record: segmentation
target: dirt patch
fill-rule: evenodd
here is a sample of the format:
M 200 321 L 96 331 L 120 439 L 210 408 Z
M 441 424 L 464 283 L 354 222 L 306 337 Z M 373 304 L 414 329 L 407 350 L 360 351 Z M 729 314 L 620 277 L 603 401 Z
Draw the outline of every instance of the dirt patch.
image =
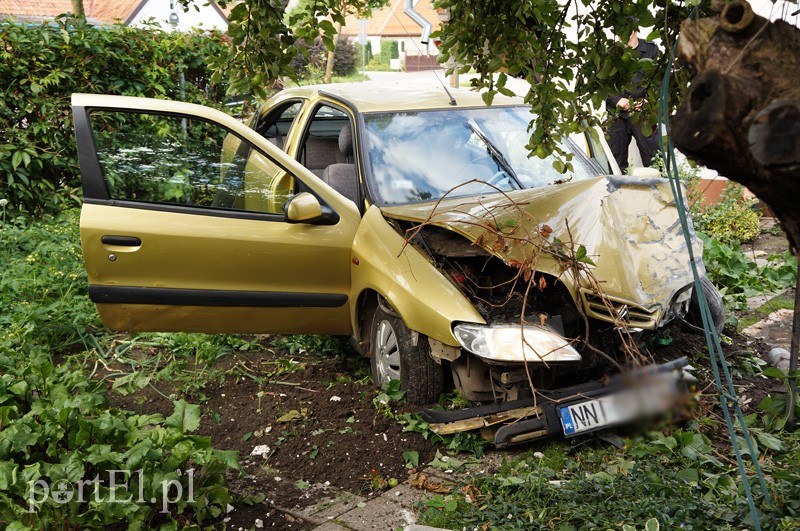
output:
M 244 518 L 243 527 L 248 528 L 260 517 L 268 529 L 304 529 L 302 522 L 274 508 L 297 510 L 315 501 L 309 489 L 318 484 L 341 489 L 368 497 L 388 487 L 384 481 L 395 478 L 402 482 L 409 473 L 402 453 L 416 450 L 420 463 L 429 463 L 435 455 L 436 447 L 416 433 L 404 432 L 397 422 L 378 413 L 372 401 L 376 393 L 371 383 L 353 378 L 351 364 L 339 359 L 325 359 L 310 355 L 292 355 L 274 349 L 260 352 L 239 353 L 220 360 L 216 367 L 222 375 L 204 387 L 201 392 L 206 398 L 202 404 L 203 414 L 198 434 L 209 436 L 215 448 L 239 451 L 246 476 L 232 479 L 232 489 L 242 494 L 266 494 L 265 504 L 235 510 L 230 524 Z M 111 393 L 109 397 L 113 406 L 143 413 L 161 413 L 167 417 L 173 410 L 172 401 L 167 398 L 174 390 L 169 382 L 156 383 L 160 393 L 148 388 L 126 397 Z
M 758 251 L 762 251 L 768 255 L 775 254 L 781 254 L 788 249 L 788 239 L 775 218 L 765 217 L 761 221 L 761 232 L 753 241 L 745 243 L 741 245 L 743 251 L 752 253 Z

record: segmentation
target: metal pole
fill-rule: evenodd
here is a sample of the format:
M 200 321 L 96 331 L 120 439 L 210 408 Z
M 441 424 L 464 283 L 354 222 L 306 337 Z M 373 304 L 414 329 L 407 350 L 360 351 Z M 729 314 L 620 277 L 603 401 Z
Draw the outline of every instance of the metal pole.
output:
M 797 370 L 798 362 L 798 350 L 800 347 L 800 268 L 799 268 L 796 282 L 792 337 L 790 351 L 790 359 L 789 368 L 790 374 Z M 793 377 L 789 377 L 789 393 L 787 403 L 788 414 L 787 423 L 789 429 L 794 429 L 795 425 L 795 406 L 797 395 L 797 378 Z M 800 262 L 800 250 L 797 256 Z

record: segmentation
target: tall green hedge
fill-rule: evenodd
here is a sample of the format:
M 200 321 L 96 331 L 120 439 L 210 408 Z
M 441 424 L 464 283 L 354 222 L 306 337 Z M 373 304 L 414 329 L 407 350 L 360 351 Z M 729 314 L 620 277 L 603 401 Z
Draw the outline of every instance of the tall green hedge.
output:
M 382 64 L 390 64 L 390 60 L 399 58 L 399 45 L 397 41 L 388 40 L 390 41 L 382 41 L 381 44 L 379 57 Z
M 201 34 L 172 33 L 123 26 L 93 27 L 82 18 L 62 17 L 51 23 L 42 25 L 25 25 L 6 20 L 0 21 L 0 180 L 0 199 L 7 199 L 11 209 L 36 214 L 52 210 L 64 203 L 79 200 L 80 183 L 70 106 L 70 95 L 75 92 L 114 94 L 184 100 L 219 107 L 224 100 L 225 87 L 212 83 L 207 59 L 223 52 L 228 45 L 221 33 Z M 185 96 L 181 98 L 180 71 L 185 75 Z

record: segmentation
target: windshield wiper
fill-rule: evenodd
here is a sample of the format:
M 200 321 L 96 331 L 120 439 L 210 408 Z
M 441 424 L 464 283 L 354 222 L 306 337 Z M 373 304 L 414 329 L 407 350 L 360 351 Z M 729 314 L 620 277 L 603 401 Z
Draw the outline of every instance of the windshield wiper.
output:
M 508 161 L 501 151 L 495 146 L 473 121 L 465 122 L 465 125 L 478 136 L 481 141 L 485 144 L 486 148 L 490 155 L 501 168 L 511 177 L 518 188 L 522 189 L 523 187 L 516 174 Z

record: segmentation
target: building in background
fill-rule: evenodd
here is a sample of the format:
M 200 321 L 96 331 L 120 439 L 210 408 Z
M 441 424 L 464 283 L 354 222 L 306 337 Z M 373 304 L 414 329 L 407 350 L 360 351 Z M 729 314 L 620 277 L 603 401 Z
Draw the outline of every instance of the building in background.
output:
M 427 45 L 420 42 L 422 28 L 404 13 L 405 0 L 390 0 L 389 4 L 380 9 L 373 10 L 372 16 L 367 22 L 364 32 L 374 55 L 379 55 L 381 48 L 391 42 L 397 42 L 399 61 L 393 64 L 398 69 L 404 69 L 408 71 L 425 70 L 442 67 L 437 62 L 438 50 L 432 39 Z M 432 4 L 432 0 L 418 0 L 414 7 L 419 14 L 432 24 L 434 31 L 438 31 L 440 26 L 438 15 Z M 359 21 L 357 15 L 346 16 L 346 24 L 341 31 L 342 35 L 357 41 L 360 30 Z
M 83 0 L 84 11 L 87 19 L 90 23 L 98 25 L 121 23 L 127 25 L 140 27 L 153 23 L 166 30 L 173 28 L 180 31 L 190 31 L 194 29 L 212 30 L 213 29 L 226 30 L 228 25 L 226 15 L 215 3 L 197 2 L 186 12 L 177 0 Z M 72 11 L 72 0 L 0 0 L 0 18 L 13 18 L 23 22 L 39 23 L 52 19 L 61 14 Z

